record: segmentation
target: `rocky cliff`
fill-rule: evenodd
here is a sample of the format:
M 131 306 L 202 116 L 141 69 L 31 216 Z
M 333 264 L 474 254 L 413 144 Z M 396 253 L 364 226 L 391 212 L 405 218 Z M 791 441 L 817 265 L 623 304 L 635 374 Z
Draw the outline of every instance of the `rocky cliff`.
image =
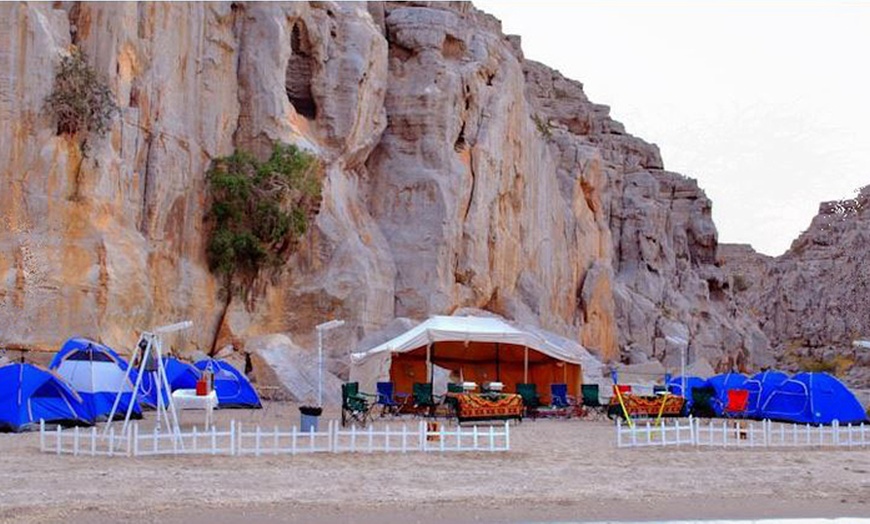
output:
M 312 347 L 314 326 L 327 318 L 344 318 L 349 325 L 331 336 L 332 371 L 341 372 L 350 346 L 396 317 L 421 318 L 466 307 L 482 308 L 575 338 L 605 359 L 640 360 L 653 357 L 675 366 L 681 350 L 725 368 L 765 362 L 767 340 L 751 319 L 735 308 L 729 282 L 717 265 L 717 238 L 709 201 L 694 181 L 666 170 L 656 147 L 628 134 L 605 107 L 588 101 L 581 84 L 523 57 L 518 38 L 502 35 L 499 21 L 466 3 L 55 3 L 0 5 L 0 319 L 0 343 L 51 349 L 73 334 L 92 336 L 124 349 L 134 342 L 136 330 L 189 317 L 197 327 L 176 344 L 208 350 L 272 333 L 288 334 L 300 347 Z M 217 280 L 208 272 L 204 251 L 205 172 L 211 160 L 241 147 L 262 155 L 277 140 L 311 149 L 324 163 L 323 200 L 314 225 L 275 283 L 266 283 L 251 301 L 232 300 L 225 313 Z M 58 134 L 43 106 L 60 57 L 74 46 L 83 49 L 114 92 L 120 111 L 106 138 L 93 138 L 87 158 L 69 137 Z
M 854 199 L 823 203 L 808 229 L 799 236 L 784 255 L 774 258 L 759 255 L 747 246 L 722 246 L 723 266 L 734 284 L 736 300 L 740 307 L 755 316 L 771 343 L 779 365 L 790 369 L 809 368 L 838 372 L 852 385 L 870 387 L 870 351 L 853 346 L 855 340 L 870 339 L 870 273 L 867 261 L 867 247 L 870 243 L 870 186 L 862 189 Z

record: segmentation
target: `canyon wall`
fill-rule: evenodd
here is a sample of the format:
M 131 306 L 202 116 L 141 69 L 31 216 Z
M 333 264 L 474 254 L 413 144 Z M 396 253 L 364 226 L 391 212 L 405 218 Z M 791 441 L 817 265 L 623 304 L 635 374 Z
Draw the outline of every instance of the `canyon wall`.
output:
M 854 199 L 821 203 L 818 214 L 785 254 L 775 258 L 759 255 L 748 246 L 724 245 L 722 250 L 723 266 L 734 284 L 736 302 L 756 319 L 771 343 L 778 365 L 790 370 L 811 368 L 835 372 L 853 385 L 870 388 L 870 350 L 854 345 L 855 341 L 870 340 L 870 272 L 867 260 L 867 247 L 870 243 L 870 185 L 859 191 Z
M 722 368 L 760 366 L 769 360 L 766 337 L 739 308 L 717 260 L 717 238 L 709 201 L 695 181 L 667 171 L 656 147 L 628 134 L 605 107 L 588 101 L 581 84 L 523 56 L 518 37 L 502 35 L 499 21 L 464 2 L 234 3 L 21 3 L 0 5 L 0 344 L 53 350 L 70 335 L 91 336 L 123 350 L 136 342 L 136 331 L 185 318 L 196 327 L 173 342 L 180 347 L 209 351 L 272 333 L 286 334 L 301 347 L 314 347 L 314 325 L 332 317 L 346 319 L 347 325 L 329 335 L 330 370 L 343 374 L 349 348 L 396 317 L 423 318 L 467 307 L 485 309 L 574 338 L 605 360 L 642 361 L 653 357 L 675 367 L 682 351 Z M 203 216 L 207 200 L 204 174 L 212 160 L 241 147 L 262 156 L 278 141 L 296 144 L 315 153 L 324 163 L 323 199 L 315 222 L 276 280 L 263 281 L 250 299 L 227 301 L 205 261 Z M 91 137 L 86 158 L 73 138 L 59 134 L 44 106 L 58 62 L 74 46 L 81 48 L 112 89 L 120 110 L 106 137 Z

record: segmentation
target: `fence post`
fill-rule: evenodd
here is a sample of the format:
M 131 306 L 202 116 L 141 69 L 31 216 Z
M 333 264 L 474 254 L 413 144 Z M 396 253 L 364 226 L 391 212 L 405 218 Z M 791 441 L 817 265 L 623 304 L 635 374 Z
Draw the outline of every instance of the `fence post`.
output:
M 489 427 L 489 451 L 492 452 L 494 451 L 495 444 L 494 429 L 494 428 L 491 424 Z
M 132 456 L 132 443 L 133 433 L 131 428 L 128 428 L 127 437 L 126 450 L 126 454 L 128 457 Z
M 617 448 L 621 448 L 622 446 L 622 438 L 621 423 L 621 419 L 617 418 L 616 424 L 617 440 Z
M 477 424 L 474 424 L 473 429 L 473 450 L 478 450 L 479 434 L 479 432 Z
M 861 422 L 861 443 L 862 447 L 866 446 L 865 433 L 865 424 Z
M 402 445 L 401 443 L 402 450 L 402 454 L 407 453 L 407 435 L 408 437 L 407 424 L 403 422 L 402 429 Z
M 44 419 L 40 419 L 40 450 L 41 452 L 45 452 L 45 421 Z
M 426 426 L 424 422 L 420 421 L 418 426 L 419 444 L 419 451 L 426 451 L 426 439 L 428 438 L 428 434 Z
M 60 456 L 62 448 L 61 439 L 61 429 L 60 425 L 57 425 L 55 435 L 56 433 L 56 454 Z
M 355 452 L 356 442 L 355 443 L 356 437 L 356 425 L 354 424 L 352 425 L 351 426 L 351 435 L 350 450 L 352 453 Z
M 139 437 L 138 422 L 134 422 L 132 430 L 133 436 L 133 456 L 138 458 L 139 452 L 138 446 L 139 442 Z M 194 443 L 195 446 L 195 440 Z
M 78 426 L 75 426 L 73 432 L 73 455 L 78 457 L 79 451 L 80 432 Z
M 113 426 L 110 430 L 109 441 L 109 456 L 114 456 L 115 434 L 114 428 Z
M 293 425 L 292 427 L 291 436 L 291 455 L 296 455 L 297 453 L 297 426 Z
M 96 455 L 96 452 L 97 430 L 96 426 L 92 426 L 91 431 L 91 455 L 92 457 Z
M 508 451 L 510 450 L 510 429 L 509 431 L 510 426 L 508 421 L 505 421 L 505 450 Z M 458 427 L 458 431 L 462 432 L 461 431 L 461 428 Z
M 273 444 L 273 455 L 274 455 L 278 454 L 279 444 L 279 430 L 278 425 L 274 425 Z

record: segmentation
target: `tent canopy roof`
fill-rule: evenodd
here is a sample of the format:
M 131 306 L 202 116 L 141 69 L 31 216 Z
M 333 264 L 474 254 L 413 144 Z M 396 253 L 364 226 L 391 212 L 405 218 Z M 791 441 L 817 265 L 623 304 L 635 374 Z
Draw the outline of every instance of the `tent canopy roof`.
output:
M 359 363 L 375 355 L 385 353 L 406 353 L 437 342 L 458 342 L 496 343 L 526 347 L 565 362 L 583 365 L 596 361 L 581 345 L 573 341 L 536 328 L 520 328 L 512 326 L 502 319 L 490 317 L 452 316 L 433 316 L 415 327 L 390 340 L 370 349 L 352 354 L 352 362 Z

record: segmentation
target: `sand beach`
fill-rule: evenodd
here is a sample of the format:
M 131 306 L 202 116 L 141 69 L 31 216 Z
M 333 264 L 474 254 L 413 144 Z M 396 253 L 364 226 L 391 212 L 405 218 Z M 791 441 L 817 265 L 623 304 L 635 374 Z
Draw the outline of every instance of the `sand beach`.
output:
M 58 456 L 40 453 L 38 433 L 0 435 L 0 520 L 7 522 L 138 522 L 203 523 L 234 522 L 526 522 L 737 518 L 870 517 L 870 454 L 867 450 L 823 449 L 784 450 L 692 448 L 616 449 L 612 422 L 583 420 L 527 420 L 511 427 L 511 452 L 501 453 L 322 454 L 305 456 L 220 457 L 203 456 L 124 458 Z M 217 412 L 219 425 L 233 419 L 249 424 L 290 426 L 299 422 L 296 404 L 268 401 L 262 410 L 225 410 Z M 186 426 L 200 421 L 201 413 L 184 412 Z M 327 410 L 323 420 L 338 417 L 338 410 Z

